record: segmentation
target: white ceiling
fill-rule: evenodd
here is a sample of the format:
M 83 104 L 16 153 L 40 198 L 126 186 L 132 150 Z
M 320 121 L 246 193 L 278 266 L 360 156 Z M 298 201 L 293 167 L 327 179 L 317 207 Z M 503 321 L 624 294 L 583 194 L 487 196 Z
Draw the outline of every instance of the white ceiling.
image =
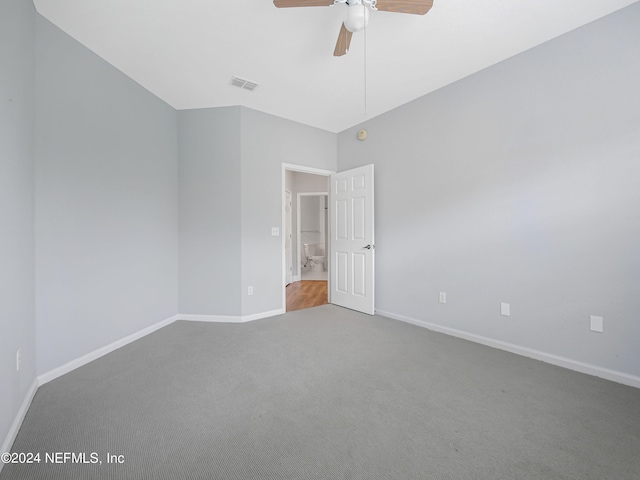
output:
M 366 33 L 366 116 L 365 111 L 365 32 L 354 33 L 350 52 L 342 57 L 333 57 L 333 51 L 346 6 L 278 9 L 268 0 L 33 0 L 39 13 L 104 59 L 176 109 L 241 105 L 334 132 L 339 132 L 532 47 L 640 0 L 435 0 L 433 9 L 424 16 L 372 11 Z M 257 82 L 260 86 L 252 92 L 231 86 L 230 80 L 233 75 Z

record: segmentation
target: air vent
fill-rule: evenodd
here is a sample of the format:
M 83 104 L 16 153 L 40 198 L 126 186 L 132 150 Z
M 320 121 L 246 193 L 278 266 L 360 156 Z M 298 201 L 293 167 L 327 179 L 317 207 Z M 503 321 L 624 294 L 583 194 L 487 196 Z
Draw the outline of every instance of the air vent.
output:
M 234 86 L 242 88 L 251 91 L 255 90 L 258 86 L 258 84 L 254 82 L 248 81 L 248 80 L 233 76 L 231 80 L 230 84 Z

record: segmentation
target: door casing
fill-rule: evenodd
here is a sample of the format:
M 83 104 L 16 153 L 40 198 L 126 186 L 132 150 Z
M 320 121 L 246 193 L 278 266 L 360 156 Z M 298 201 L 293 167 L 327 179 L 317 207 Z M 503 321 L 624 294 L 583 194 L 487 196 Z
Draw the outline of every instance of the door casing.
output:
M 292 193 L 285 189 L 285 226 L 284 230 L 285 256 L 285 286 L 293 282 L 293 276 L 292 237 Z

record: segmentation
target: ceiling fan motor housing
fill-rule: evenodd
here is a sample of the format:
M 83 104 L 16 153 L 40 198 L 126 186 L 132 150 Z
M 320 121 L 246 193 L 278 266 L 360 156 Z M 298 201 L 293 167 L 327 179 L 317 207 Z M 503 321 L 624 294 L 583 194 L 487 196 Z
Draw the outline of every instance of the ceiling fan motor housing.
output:
M 373 10 L 377 10 L 376 5 L 378 0 L 334 0 L 334 4 L 339 4 L 343 3 L 349 5 L 349 6 L 358 5 L 365 5 L 369 7 Z
M 364 3 L 354 4 L 347 3 L 347 15 L 344 24 L 346 29 L 354 33 L 360 31 L 367 25 L 369 17 L 369 9 Z

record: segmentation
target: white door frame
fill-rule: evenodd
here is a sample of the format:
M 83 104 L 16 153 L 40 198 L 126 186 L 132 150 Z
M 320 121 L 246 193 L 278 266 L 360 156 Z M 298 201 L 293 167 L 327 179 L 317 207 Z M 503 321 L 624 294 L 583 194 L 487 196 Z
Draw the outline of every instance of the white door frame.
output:
M 300 207 L 301 201 L 301 197 L 308 197 L 312 196 L 321 197 L 328 197 L 329 193 L 328 192 L 302 192 L 297 194 L 297 222 L 296 226 L 297 240 L 297 277 L 301 280 L 301 263 L 300 261 L 301 257 L 300 253 L 302 249 L 301 232 L 300 228 L 301 220 L 301 211 Z M 330 277 L 328 267 L 329 269 L 329 262 L 330 258 L 329 254 L 329 250 L 327 247 L 325 254 L 327 261 L 328 278 Z M 330 239 L 328 231 L 325 231 L 325 242 L 328 246 Z M 324 213 L 328 220 L 329 213 L 328 211 Z M 327 222 L 327 229 L 329 226 L 330 222 Z
M 292 270 L 293 266 L 293 252 L 291 239 L 292 235 L 292 219 L 293 197 L 292 192 L 285 190 L 285 228 L 284 232 L 285 250 L 285 286 L 293 282 L 294 275 Z M 289 246 L 288 251 L 286 247 L 287 242 Z M 290 238 L 286 238 L 288 234 Z
M 324 176 L 329 177 L 337 172 L 331 170 L 327 170 L 293 164 L 282 163 L 281 180 L 281 232 L 285 231 L 286 225 L 285 208 L 286 196 L 285 192 L 286 178 L 286 172 L 287 170 Z M 284 232 L 281 237 L 281 274 L 282 296 L 282 311 L 286 311 L 286 261 L 284 252 L 285 250 L 285 237 Z M 331 271 L 328 269 L 328 300 L 331 304 L 331 298 L 330 294 L 331 288 Z M 329 249 L 330 247 L 330 242 L 331 222 L 329 222 L 329 231 L 325 233 L 329 234 Z

